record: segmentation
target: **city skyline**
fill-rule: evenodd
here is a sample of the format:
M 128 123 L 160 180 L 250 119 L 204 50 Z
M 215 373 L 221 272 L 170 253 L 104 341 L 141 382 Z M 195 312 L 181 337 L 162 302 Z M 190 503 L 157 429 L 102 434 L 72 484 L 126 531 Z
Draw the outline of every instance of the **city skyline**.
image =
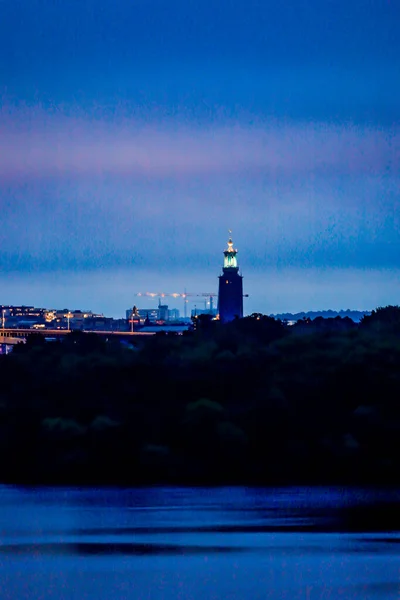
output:
M 3 5 L 0 26 L 0 52 L 6 59 L 0 75 L 0 170 L 2 303 L 91 309 L 112 316 L 121 316 L 139 291 L 217 292 L 228 228 L 232 228 L 244 280 L 245 312 L 273 313 L 320 309 L 366 309 L 399 302 L 400 292 L 398 192 L 400 180 L 400 78 L 400 41 L 396 31 L 400 10 L 396 3 L 355 1 L 287 3 L 283 11 L 276 2 L 175 2 L 111 0 L 62 3 L 21 0 Z

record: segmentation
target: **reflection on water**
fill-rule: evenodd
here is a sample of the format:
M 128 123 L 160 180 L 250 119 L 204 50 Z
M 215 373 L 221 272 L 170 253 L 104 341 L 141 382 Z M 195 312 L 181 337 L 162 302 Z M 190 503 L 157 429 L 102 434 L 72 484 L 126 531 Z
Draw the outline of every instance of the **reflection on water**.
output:
M 374 511 L 388 495 L 361 491 L 323 489 L 317 490 L 259 490 L 242 488 L 222 489 L 173 489 L 159 488 L 128 490 L 27 489 L 0 487 L 0 598 L 5 599 L 141 599 L 145 600 L 256 599 L 388 599 L 400 597 L 399 572 L 400 534 L 388 526 L 397 510 L 389 507 Z M 392 502 L 397 500 L 397 494 L 392 493 Z

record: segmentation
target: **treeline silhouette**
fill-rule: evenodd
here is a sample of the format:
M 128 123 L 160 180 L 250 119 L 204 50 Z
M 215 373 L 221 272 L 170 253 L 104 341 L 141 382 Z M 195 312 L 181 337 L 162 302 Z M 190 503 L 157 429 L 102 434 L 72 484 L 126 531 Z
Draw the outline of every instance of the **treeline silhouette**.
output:
M 202 484 L 399 484 L 400 464 L 400 307 L 378 308 L 356 325 L 350 318 L 302 320 L 290 327 L 268 316 L 257 314 L 223 325 L 204 316 L 195 319 L 195 330 L 181 336 L 160 333 L 133 346 L 104 341 L 95 335 L 73 332 L 62 342 L 45 342 L 41 336 L 33 334 L 10 354 L 0 357 L 0 478 L 2 482 L 108 484 L 124 485 L 173 483 Z
M 343 318 L 348 317 L 357 322 L 361 321 L 364 316 L 371 314 L 371 311 L 366 311 L 352 310 L 349 309 L 336 311 L 331 310 L 313 311 L 294 313 L 285 313 L 275 314 L 269 315 L 277 319 L 288 321 L 296 321 L 300 319 L 307 318 L 315 319 L 317 317 L 330 318 L 334 318 L 338 316 Z

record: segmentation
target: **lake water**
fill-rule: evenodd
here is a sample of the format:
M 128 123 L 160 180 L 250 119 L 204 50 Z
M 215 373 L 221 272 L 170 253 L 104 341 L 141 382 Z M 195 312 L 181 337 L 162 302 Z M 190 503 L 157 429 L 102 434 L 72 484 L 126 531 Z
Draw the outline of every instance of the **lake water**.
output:
M 242 488 L 202 489 L 159 488 L 128 490 L 28 489 L 0 486 L 0 600 L 39 599 L 78 600 L 159 600 L 223 600 L 281 599 L 294 600 L 400 599 L 400 534 L 396 531 L 371 531 L 376 527 L 354 528 L 345 524 L 338 509 L 351 509 L 377 500 L 369 492 L 332 489 L 287 489 L 269 490 Z

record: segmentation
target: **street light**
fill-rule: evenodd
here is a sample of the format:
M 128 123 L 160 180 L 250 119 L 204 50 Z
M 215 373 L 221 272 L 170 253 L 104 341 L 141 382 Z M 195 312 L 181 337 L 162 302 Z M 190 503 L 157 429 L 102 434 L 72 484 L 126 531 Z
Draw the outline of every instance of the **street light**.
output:
M 70 312 L 70 311 L 66 314 L 67 320 L 67 328 L 69 332 L 70 330 L 70 319 L 73 318 L 73 313 Z

